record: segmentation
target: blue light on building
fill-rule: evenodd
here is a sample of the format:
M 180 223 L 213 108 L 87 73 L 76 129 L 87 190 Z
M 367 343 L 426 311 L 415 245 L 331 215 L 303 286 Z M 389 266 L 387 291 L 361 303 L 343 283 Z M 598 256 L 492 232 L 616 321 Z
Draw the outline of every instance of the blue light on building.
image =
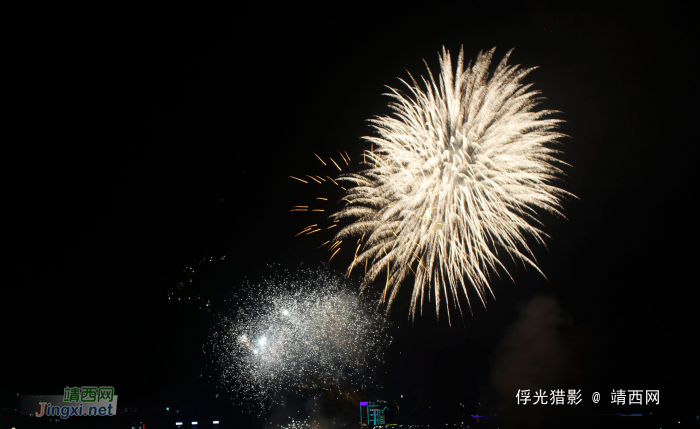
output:
M 385 414 L 389 409 L 386 405 L 388 401 L 378 401 L 374 402 L 360 402 L 360 416 L 361 418 L 360 423 L 362 427 L 383 426 L 387 424 Z

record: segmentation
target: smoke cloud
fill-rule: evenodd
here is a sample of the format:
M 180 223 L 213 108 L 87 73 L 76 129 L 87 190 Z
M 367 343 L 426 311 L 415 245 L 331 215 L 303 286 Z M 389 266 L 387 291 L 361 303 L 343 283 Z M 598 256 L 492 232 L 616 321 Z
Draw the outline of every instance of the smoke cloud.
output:
M 547 392 L 547 402 L 552 389 L 565 389 L 573 387 L 569 384 L 576 376 L 576 365 L 571 332 L 572 320 L 564 312 L 555 298 L 544 296 L 536 296 L 520 308 L 520 316 L 509 329 L 505 336 L 495 349 L 491 374 L 483 403 L 494 408 L 503 419 L 509 421 L 517 420 L 523 426 L 540 424 L 545 415 L 557 409 L 550 406 L 534 405 L 530 402 L 527 406 L 517 404 L 516 396 L 519 390 L 529 389 L 533 402 L 535 392 L 541 389 Z

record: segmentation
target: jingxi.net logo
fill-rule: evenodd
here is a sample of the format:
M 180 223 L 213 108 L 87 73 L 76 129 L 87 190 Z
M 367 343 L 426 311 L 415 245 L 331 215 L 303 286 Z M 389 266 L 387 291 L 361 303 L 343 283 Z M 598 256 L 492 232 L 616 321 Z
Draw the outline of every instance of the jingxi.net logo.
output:
M 21 395 L 21 414 L 36 417 L 59 417 L 63 419 L 79 416 L 115 416 L 118 396 L 114 394 L 114 388 L 110 386 L 99 387 L 95 386 L 85 386 L 81 387 L 66 387 L 63 395 Z

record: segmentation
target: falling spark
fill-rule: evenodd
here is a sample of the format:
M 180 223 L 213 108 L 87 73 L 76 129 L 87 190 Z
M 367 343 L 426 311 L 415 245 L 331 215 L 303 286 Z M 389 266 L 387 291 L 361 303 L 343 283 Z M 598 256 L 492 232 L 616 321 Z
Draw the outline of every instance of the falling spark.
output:
M 340 247 L 338 247 L 334 253 L 333 253 L 328 262 L 329 263 L 338 252 L 340 249 Z
M 330 159 L 333 163 L 338 169 L 339 171 L 343 171 L 342 170 L 336 162 L 331 158 Z
M 292 176 L 288 176 L 294 179 L 308 184 L 308 182 L 302 179 L 299 179 L 299 178 Z
M 317 154 L 312 152 L 323 164 L 325 166 L 327 165 Z
M 296 237 L 310 230 L 310 228 L 306 228 L 300 232 L 293 237 Z
M 348 278 L 350 277 L 351 273 L 357 259 L 357 255 L 359 250 L 361 246 L 361 241 L 364 237 L 364 234 L 363 237 L 359 239 L 358 238 L 358 243 L 352 264 L 349 269 L 347 274 Z

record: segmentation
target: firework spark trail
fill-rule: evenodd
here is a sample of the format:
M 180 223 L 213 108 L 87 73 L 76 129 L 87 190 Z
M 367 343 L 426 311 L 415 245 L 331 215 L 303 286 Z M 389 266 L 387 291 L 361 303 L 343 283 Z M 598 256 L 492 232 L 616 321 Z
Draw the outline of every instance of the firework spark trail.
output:
M 439 62 L 441 71 L 437 82 L 428 68 L 428 79 L 422 78 L 424 89 L 411 77 L 407 94 L 391 88 L 393 116 L 378 117 L 371 121 L 380 137 L 365 137 L 373 146 L 363 157 L 369 168 L 357 174 L 345 174 L 337 180 L 358 185 L 347 190 L 345 197 L 350 203 L 333 215 L 334 219 L 350 218 L 354 222 L 338 231 L 335 241 L 366 234 L 367 238 L 352 265 L 370 262 L 362 288 L 385 276 L 388 280 L 380 302 L 390 308 L 402 282 L 410 270 L 415 276 L 410 314 L 414 318 L 419 302 L 421 310 L 426 296 L 431 300 L 431 284 L 438 315 L 443 297 L 447 302 L 448 319 L 451 304 L 462 311 L 459 301 L 460 290 L 471 307 L 467 286 L 473 287 L 484 306 L 487 290 L 492 294 L 489 276 L 501 269 L 510 277 L 499 258 L 499 253 L 538 269 L 526 240 L 527 235 L 542 243 L 546 234 L 538 228 L 537 208 L 561 216 L 561 198 L 572 195 L 550 184 L 563 172 L 557 165 L 567 165 L 554 157 L 560 152 L 548 146 L 564 135 L 554 131 L 563 120 L 547 118 L 554 110 L 532 111 L 540 102 L 539 92 L 529 90 L 532 84 L 524 85 L 520 81 L 535 68 L 522 69 L 507 65 L 509 51 L 489 78 L 489 68 L 495 48 L 479 55 L 475 63 L 464 66 L 462 50 L 454 73 L 449 52 L 444 49 Z
M 292 274 L 280 275 L 269 279 L 259 285 L 248 285 L 238 300 L 239 308 L 234 316 L 221 318 L 220 325 L 210 341 L 217 364 L 221 370 L 223 385 L 254 408 L 263 409 L 281 400 L 282 395 L 307 389 L 313 390 L 343 383 L 352 383 L 357 386 L 364 382 L 383 355 L 383 346 L 391 341 L 384 325 L 384 318 L 371 309 L 342 277 L 323 270 L 307 270 Z
M 331 176 L 309 175 L 303 175 L 310 180 L 302 180 L 295 176 L 289 176 L 290 178 L 316 188 L 316 185 L 327 185 L 322 188 L 323 196 L 317 196 L 307 205 L 299 205 L 293 206 L 290 212 L 317 213 L 323 217 L 316 218 L 318 223 L 314 229 L 307 227 L 293 235 L 293 237 L 306 236 L 319 232 L 315 237 L 326 241 L 317 248 L 323 247 L 331 242 L 321 231 L 331 229 L 339 226 L 336 220 L 329 224 L 330 219 L 324 212 L 335 209 L 330 205 L 337 201 L 329 201 L 337 199 L 332 197 L 334 194 L 341 195 L 339 190 L 346 191 L 346 188 L 337 183 Z M 328 157 L 329 163 L 326 163 L 323 158 L 314 152 L 311 152 L 324 167 L 336 169 L 342 171 L 340 166 L 332 157 Z M 340 245 L 342 241 L 335 241 L 326 249 L 330 254 L 328 261 L 330 263 L 336 255 L 340 253 L 341 249 L 335 247 Z M 347 151 L 341 152 L 337 152 L 346 166 L 350 166 L 351 159 Z

